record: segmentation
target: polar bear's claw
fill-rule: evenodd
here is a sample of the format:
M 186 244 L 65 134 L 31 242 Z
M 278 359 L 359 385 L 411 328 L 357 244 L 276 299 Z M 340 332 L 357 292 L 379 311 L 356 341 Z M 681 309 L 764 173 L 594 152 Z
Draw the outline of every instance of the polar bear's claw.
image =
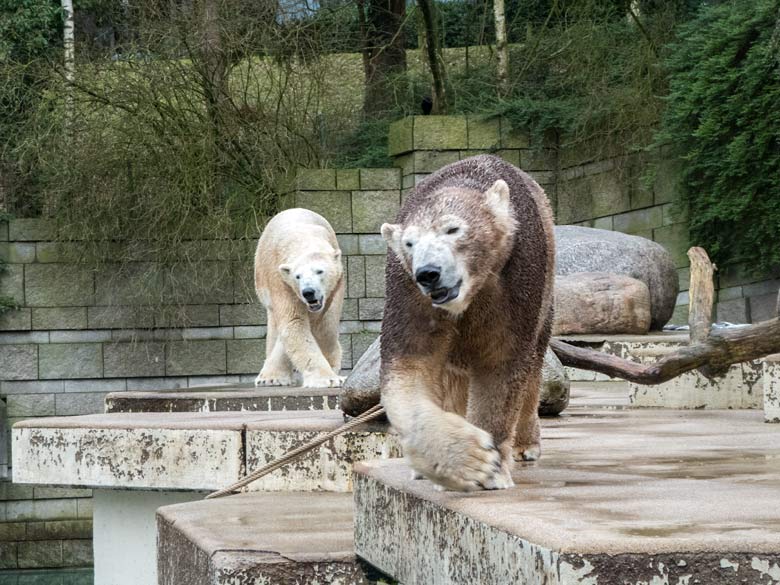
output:
M 286 374 L 276 375 L 264 375 L 261 373 L 256 378 L 254 383 L 256 387 L 261 386 L 287 386 L 292 384 L 292 377 Z
M 304 375 L 302 387 L 318 388 L 316 387 L 324 388 L 341 387 L 345 379 L 344 376 L 308 376 Z

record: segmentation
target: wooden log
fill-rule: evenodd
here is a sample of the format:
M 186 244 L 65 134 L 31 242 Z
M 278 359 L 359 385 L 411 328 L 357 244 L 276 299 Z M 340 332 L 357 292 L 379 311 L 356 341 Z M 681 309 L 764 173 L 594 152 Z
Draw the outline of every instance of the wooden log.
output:
M 550 346 L 564 365 L 577 368 L 594 371 L 640 384 L 653 385 L 665 382 L 683 373 L 701 368 L 710 373 L 721 373 L 726 371 L 730 365 L 756 359 L 780 352 L 780 318 L 776 318 L 746 327 L 720 331 L 712 334 L 702 342 L 683 347 L 665 356 L 656 363 L 645 365 L 592 350 L 575 346 L 557 339 L 551 340 Z
M 687 253 L 690 263 L 689 312 L 688 320 L 691 344 L 703 342 L 710 334 L 712 323 L 712 316 L 714 300 L 714 267 L 703 247 L 692 247 Z

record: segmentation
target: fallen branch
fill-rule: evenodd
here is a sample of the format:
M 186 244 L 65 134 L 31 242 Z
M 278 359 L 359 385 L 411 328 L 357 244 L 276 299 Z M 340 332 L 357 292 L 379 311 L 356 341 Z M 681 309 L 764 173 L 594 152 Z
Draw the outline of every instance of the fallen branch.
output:
M 635 383 L 647 385 L 660 384 L 689 371 L 703 368 L 703 373 L 709 377 L 722 374 L 733 364 L 750 361 L 780 352 L 780 319 L 776 318 L 753 325 L 731 330 L 723 330 L 712 334 L 702 342 L 681 348 L 665 356 L 653 364 L 642 364 L 593 350 L 578 347 L 557 339 L 552 339 L 549 345 L 564 365 L 597 372 L 613 377 L 622 378 Z

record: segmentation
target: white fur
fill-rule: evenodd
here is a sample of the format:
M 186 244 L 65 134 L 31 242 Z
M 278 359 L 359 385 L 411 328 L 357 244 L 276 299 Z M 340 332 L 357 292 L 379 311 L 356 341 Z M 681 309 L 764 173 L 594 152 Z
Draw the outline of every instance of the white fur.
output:
M 255 256 L 255 286 L 259 299 L 267 310 L 268 328 L 266 340 L 266 357 L 263 367 L 255 381 L 255 385 L 290 385 L 294 381 L 294 369 L 302 373 L 304 387 L 327 387 L 340 386 L 344 379 L 338 375 L 341 361 L 341 349 L 338 336 L 344 289 L 341 253 L 334 231 L 326 220 L 316 213 L 303 209 L 291 209 L 279 213 L 268 223 L 259 241 Z M 314 290 L 323 307 L 319 310 L 312 311 L 303 296 L 303 290 Z

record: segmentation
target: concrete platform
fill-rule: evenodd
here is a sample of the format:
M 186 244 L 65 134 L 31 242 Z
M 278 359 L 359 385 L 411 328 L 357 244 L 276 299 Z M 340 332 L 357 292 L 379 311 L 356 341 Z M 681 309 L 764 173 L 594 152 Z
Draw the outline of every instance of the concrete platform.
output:
M 341 392 L 340 388 L 307 388 L 295 387 L 257 388 L 250 384 L 209 386 L 171 390 L 124 392 L 110 393 L 105 397 L 106 413 L 121 412 L 181 412 L 258 411 L 312 410 L 334 410 L 338 408 L 338 399 Z
M 763 409 L 763 359 L 732 366 L 724 376 L 711 380 L 695 371 L 684 374 L 663 384 L 647 386 L 629 383 L 629 395 L 631 406 L 646 408 L 691 409 Z M 665 332 L 646 335 L 578 335 L 560 337 L 565 341 L 620 357 L 644 363 L 652 363 L 690 341 L 687 333 Z M 603 381 L 616 380 L 599 373 L 566 367 L 567 374 L 572 382 L 583 381 Z
M 215 500 L 168 506 L 159 509 L 157 515 L 158 543 L 158 585 L 298 584 L 303 585 L 337 584 L 342 585 L 366 585 L 375 581 L 374 571 L 355 557 L 353 541 L 353 504 L 350 494 L 318 493 L 278 493 L 274 494 L 246 494 Z
M 409 480 L 409 470 L 402 460 L 361 463 L 355 466 L 356 553 L 402 583 L 583 585 L 780 583 L 780 427 L 764 424 L 762 412 L 748 411 L 574 410 L 567 416 L 543 422 L 543 455 L 541 461 L 517 467 L 515 489 L 469 494 L 436 491 L 428 480 Z
M 14 481 L 18 483 L 94 488 L 95 585 L 152 585 L 157 582 L 155 510 L 163 505 L 199 500 L 208 492 L 227 486 L 266 461 L 309 440 L 321 432 L 335 429 L 345 421 L 339 411 L 283 411 L 279 412 L 143 413 L 117 413 L 71 417 L 56 417 L 19 422 L 13 428 Z M 251 490 L 328 490 L 347 493 L 352 487 L 352 462 L 363 459 L 400 455 L 396 439 L 382 423 L 374 423 L 345 434 L 313 451 L 304 458 L 252 484 Z
M 250 472 L 268 459 L 310 440 L 317 433 L 337 428 L 345 421 L 339 411 L 289 411 L 242 413 L 121 413 L 36 419 L 19 422 L 13 428 L 13 467 L 15 483 L 124 489 L 215 490 L 237 481 L 247 468 Z M 345 492 L 351 490 L 351 463 L 356 460 L 396 455 L 397 447 L 394 437 L 386 433 L 387 427 L 378 423 L 346 434 L 288 468 L 275 472 L 253 485 L 253 489 L 327 489 Z

